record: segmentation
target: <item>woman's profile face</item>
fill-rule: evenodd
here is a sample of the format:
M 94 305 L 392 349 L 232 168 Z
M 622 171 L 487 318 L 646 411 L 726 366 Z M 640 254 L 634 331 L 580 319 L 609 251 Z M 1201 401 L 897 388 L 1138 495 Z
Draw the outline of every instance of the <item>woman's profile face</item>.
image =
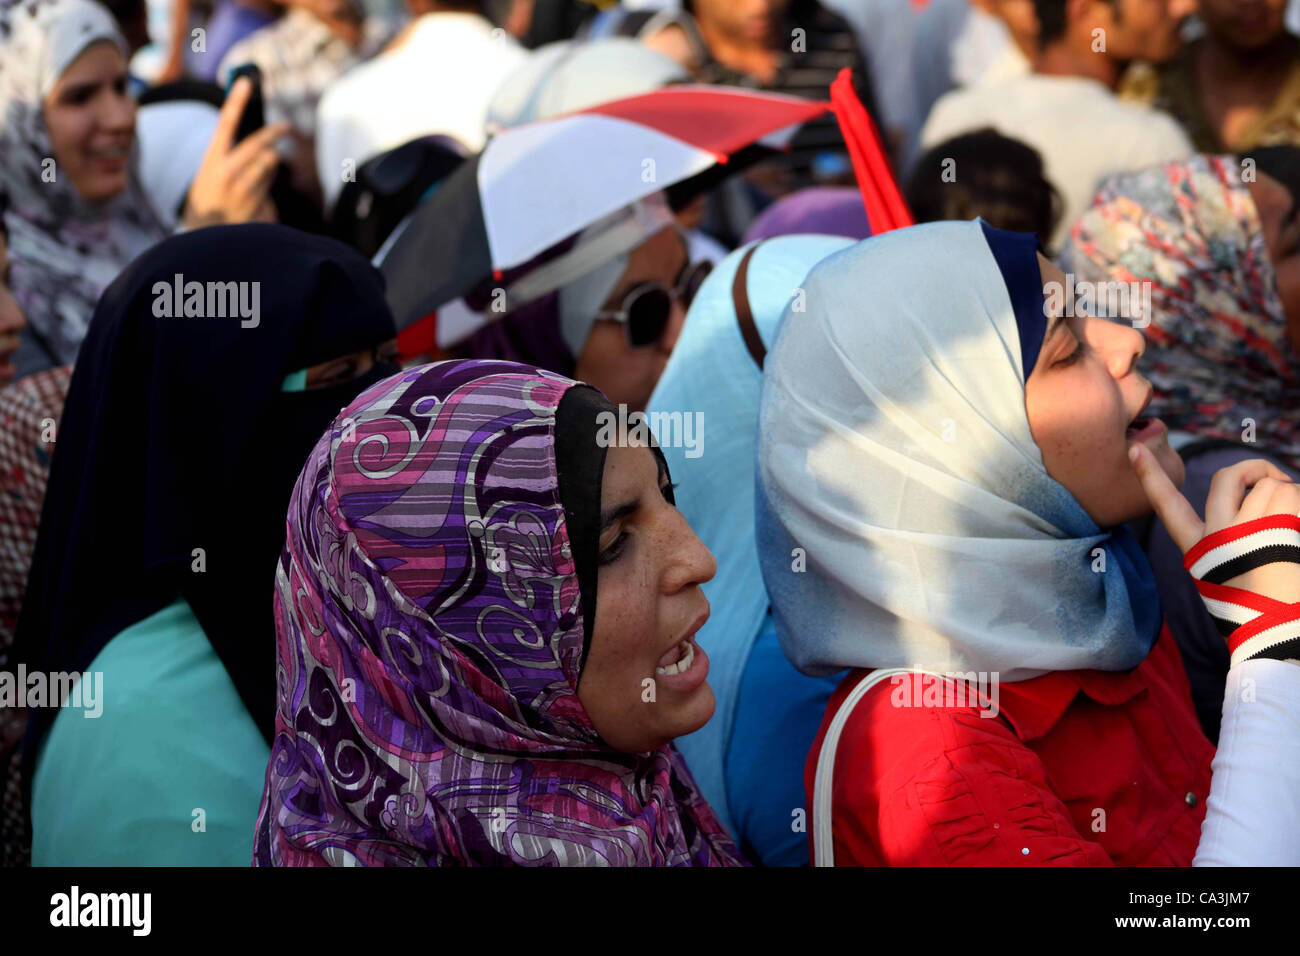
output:
M 123 192 L 128 186 L 128 165 L 135 134 L 136 104 L 127 93 L 126 61 L 115 45 L 105 41 L 89 46 L 61 75 L 43 101 L 43 115 L 53 149 L 57 176 L 68 180 L 82 198 L 90 202 L 103 202 Z
M 1181 486 L 1184 478 L 1184 463 L 1170 445 L 1164 422 L 1142 414 L 1153 392 L 1150 383 L 1136 372 L 1137 360 L 1145 348 L 1141 331 L 1106 319 L 1055 315 L 1047 316 L 1047 330 L 1038 359 L 1026 382 L 1026 411 L 1033 438 L 1041 451 L 1046 472 L 1069 491 L 1101 528 L 1117 525 L 1149 512 L 1151 508 L 1127 456 L 1129 446 L 1137 441 L 1147 446 L 1176 485 Z M 1040 254 L 1040 271 L 1044 283 L 1065 283 L 1065 274 Z
M 580 679 L 578 696 L 598 733 L 612 748 L 629 753 L 644 753 L 703 726 L 713 714 L 716 700 L 706 680 L 709 660 L 693 638 L 708 616 L 709 604 L 700 586 L 716 573 L 716 561 L 671 501 L 668 477 L 655 454 L 647 446 L 609 447 L 603 473 L 596 614 L 588 657 Z
M 658 342 L 635 349 L 628 343 L 626 327 L 618 321 L 601 319 L 594 322 L 581 354 L 576 357 L 573 377 L 599 389 L 615 404 L 626 404 L 632 412 L 644 409 L 666 365 L 684 325 L 687 310 L 675 298 L 671 304 L 669 319 Z M 679 275 L 690 263 L 685 243 L 674 228 L 665 228 L 629 253 L 627 267 L 601 309 L 613 311 L 620 309 L 625 295 L 639 283 L 657 281 L 669 290 L 673 288 Z

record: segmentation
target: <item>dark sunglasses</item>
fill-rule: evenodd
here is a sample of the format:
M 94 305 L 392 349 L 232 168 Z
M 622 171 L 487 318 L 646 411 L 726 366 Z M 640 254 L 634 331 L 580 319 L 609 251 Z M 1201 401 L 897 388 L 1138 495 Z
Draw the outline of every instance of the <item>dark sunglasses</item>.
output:
M 712 262 L 691 263 L 687 261 L 671 290 L 658 281 L 649 281 L 637 284 L 624 297 L 619 310 L 604 310 L 597 313 L 596 318 L 621 322 L 625 325 L 629 343 L 633 348 L 644 348 L 660 341 L 669 320 L 673 301 L 678 301 L 688 310 L 699 288 L 712 269 Z

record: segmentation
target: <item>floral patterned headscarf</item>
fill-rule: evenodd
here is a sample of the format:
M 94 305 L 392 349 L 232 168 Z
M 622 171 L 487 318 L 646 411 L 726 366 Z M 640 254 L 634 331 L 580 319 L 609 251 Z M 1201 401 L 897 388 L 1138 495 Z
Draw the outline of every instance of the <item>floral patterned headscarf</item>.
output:
M 1237 163 L 1232 156 L 1200 156 L 1109 179 L 1102 187 L 1089 210 L 1075 223 L 1060 258 L 1062 269 L 1082 281 L 1150 282 L 1152 314 L 1144 335 L 1148 346 L 1138 366 L 1156 388 L 1151 411 L 1171 428 L 1204 438 L 1257 441 L 1262 448 L 1300 464 L 1300 362 L 1289 340 L 1286 319 L 1257 209 Z
M 497 361 L 465 361 L 421 366 L 375 384 L 342 412 L 313 450 L 295 488 L 287 519 L 287 543 L 277 570 L 278 715 L 254 850 L 255 865 L 729 865 L 742 860 L 672 745 L 639 755 L 617 752 L 599 738 L 576 694 L 584 646 L 582 602 L 556 466 L 556 413 L 562 397 L 576 382 L 532 367 Z

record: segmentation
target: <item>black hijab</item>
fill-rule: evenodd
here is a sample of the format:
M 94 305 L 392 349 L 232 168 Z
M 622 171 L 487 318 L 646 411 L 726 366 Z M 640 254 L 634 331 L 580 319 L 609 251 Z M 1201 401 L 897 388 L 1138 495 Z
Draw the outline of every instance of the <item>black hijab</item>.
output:
M 618 417 L 618 408 L 592 386 L 580 385 L 566 391 L 556 411 L 556 467 L 561 503 L 564 509 L 579 586 L 584 624 L 584 644 L 581 662 L 584 668 L 590 649 L 596 611 L 601 525 L 601 502 L 606 448 L 597 440 L 601 430 L 601 414 Z M 670 478 L 667 462 L 656 441 L 652 439 L 650 445 L 661 475 Z M 675 497 L 670 487 L 666 498 L 675 505 Z
M 167 239 L 138 257 L 103 293 L 80 351 L 63 411 L 24 605 L 15 640 L 14 659 L 43 672 L 83 672 L 116 634 L 182 597 L 187 600 L 262 734 L 272 741 L 276 695 L 275 633 L 273 615 L 275 565 L 285 538 L 285 514 L 294 483 L 310 449 L 336 413 L 365 387 L 396 370 L 387 364 L 342 385 L 289 393 L 281 390 L 287 374 L 385 342 L 396 334 L 381 276 L 360 254 L 340 243 L 277 225 L 253 224 L 204 229 Z M 212 300 L 210 316 L 165 317 L 177 278 L 186 283 L 247 283 L 259 292 L 257 322 Z M 24 755 L 25 789 L 30 787 L 38 747 L 54 718 L 52 708 L 36 708 L 30 715 Z

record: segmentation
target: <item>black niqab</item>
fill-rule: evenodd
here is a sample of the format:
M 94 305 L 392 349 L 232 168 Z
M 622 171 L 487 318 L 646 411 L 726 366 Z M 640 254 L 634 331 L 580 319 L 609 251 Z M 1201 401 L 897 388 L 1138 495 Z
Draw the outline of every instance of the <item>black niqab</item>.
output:
M 285 539 L 285 515 L 294 483 L 311 448 L 333 417 L 365 387 L 397 369 L 383 364 L 344 385 L 284 393 L 286 374 L 374 346 L 395 336 L 381 276 L 364 257 L 341 243 L 276 225 L 251 224 L 203 229 L 167 239 L 135 259 L 102 295 L 80 352 L 56 437 L 56 447 L 13 657 L 31 670 L 83 673 L 113 636 L 182 597 L 187 600 L 267 742 L 273 737 L 276 690 L 276 650 L 273 614 L 275 566 Z M 205 316 L 159 317 L 176 282 L 242 283 L 248 305 L 257 289 L 257 322 L 205 296 Z M 24 781 L 29 793 L 37 747 L 54 720 L 53 708 L 32 711 L 24 746 Z

